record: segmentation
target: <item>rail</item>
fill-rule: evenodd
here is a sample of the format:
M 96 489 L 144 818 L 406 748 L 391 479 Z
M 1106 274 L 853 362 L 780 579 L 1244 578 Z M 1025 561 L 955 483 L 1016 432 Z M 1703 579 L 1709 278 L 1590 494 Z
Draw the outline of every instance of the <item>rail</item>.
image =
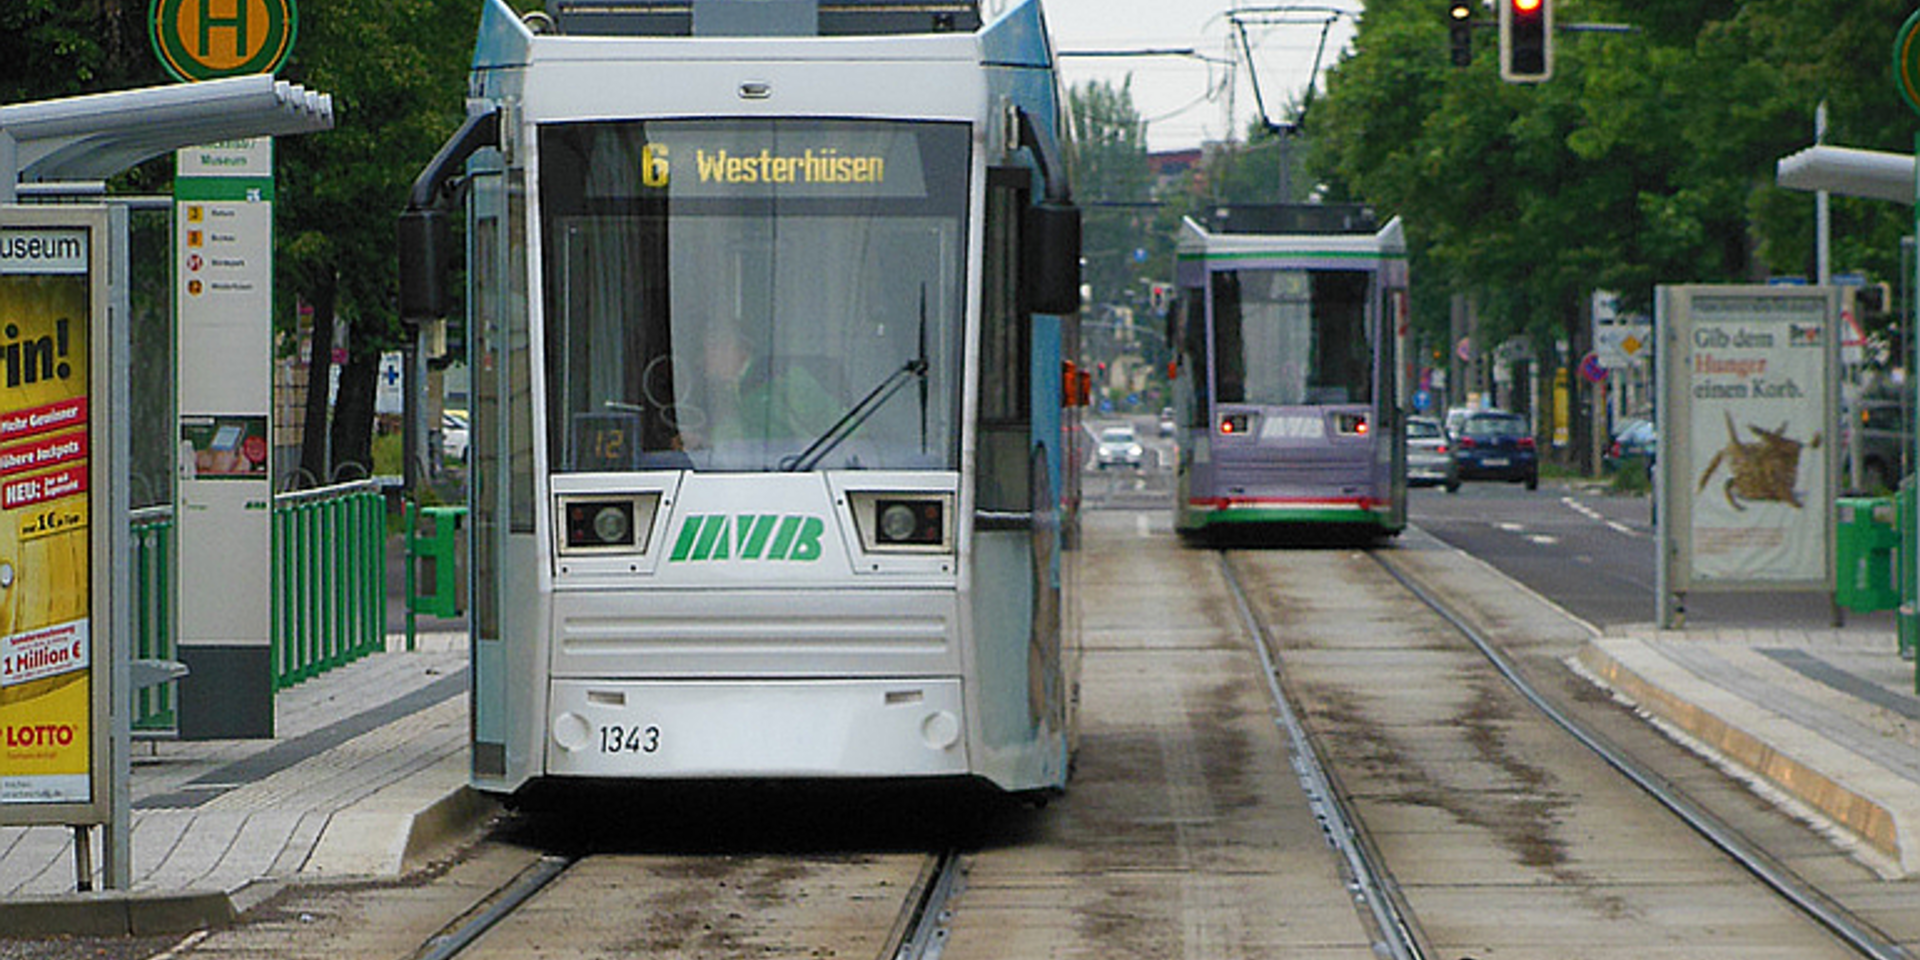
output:
M 379 482 L 367 480 L 275 496 L 273 510 L 273 570 L 272 659 L 275 689 L 284 689 L 384 648 L 386 611 L 385 502 Z M 161 505 L 132 512 L 132 657 L 137 660 L 168 661 L 176 659 L 175 615 L 175 541 L 173 508 Z M 171 730 L 176 725 L 176 690 L 170 682 L 140 688 L 133 692 L 133 730 L 151 735 Z
M 1558 708 L 1524 675 L 1516 663 L 1459 611 L 1378 553 L 1373 557 L 1390 576 L 1466 638 L 1514 690 L 1546 717 L 1755 877 L 1760 882 L 1861 955 L 1876 960 L 1913 960 L 1913 954 L 1807 881 L 1795 871 L 1688 796 L 1682 788 L 1651 770 L 1582 722 Z
M 171 661 L 175 656 L 173 629 L 173 511 L 169 505 L 132 511 L 131 528 L 134 553 L 132 560 L 132 610 L 133 658 L 137 660 Z M 175 685 L 165 683 L 137 688 L 133 693 L 132 729 L 138 733 L 153 733 L 171 730 L 177 725 Z
M 365 480 L 275 496 L 273 511 L 273 633 L 275 690 L 284 689 L 384 648 L 386 609 L 385 499 L 378 481 Z

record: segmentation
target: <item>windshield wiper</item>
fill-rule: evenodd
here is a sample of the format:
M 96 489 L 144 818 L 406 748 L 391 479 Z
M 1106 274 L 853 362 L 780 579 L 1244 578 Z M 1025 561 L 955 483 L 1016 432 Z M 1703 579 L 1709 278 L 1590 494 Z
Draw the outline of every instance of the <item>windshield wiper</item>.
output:
M 899 392 L 913 377 L 925 382 L 929 365 L 925 356 L 909 359 L 902 367 L 895 370 L 798 455 L 783 459 L 781 469 L 787 472 L 809 471 L 836 446 L 854 433 L 895 394 Z

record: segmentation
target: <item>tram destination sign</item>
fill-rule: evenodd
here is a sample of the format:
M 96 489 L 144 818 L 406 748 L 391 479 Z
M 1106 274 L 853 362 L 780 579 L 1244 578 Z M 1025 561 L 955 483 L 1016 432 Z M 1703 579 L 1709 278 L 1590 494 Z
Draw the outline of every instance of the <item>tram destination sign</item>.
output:
M 188 82 L 235 76 L 274 73 L 290 54 L 297 30 L 297 17 L 294 0 L 151 0 L 148 21 L 151 43 L 164 68 L 177 79 Z

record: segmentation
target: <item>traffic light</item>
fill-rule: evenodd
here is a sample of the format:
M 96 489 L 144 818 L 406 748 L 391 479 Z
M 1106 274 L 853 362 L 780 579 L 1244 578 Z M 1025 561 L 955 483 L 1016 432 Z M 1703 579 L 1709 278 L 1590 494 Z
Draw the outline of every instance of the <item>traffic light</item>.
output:
M 1553 31 L 1552 0 L 1497 0 L 1500 5 L 1500 66 L 1502 79 L 1509 82 L 1541 82 L 1550 78 L 1552 71 L 1552 35 Z
M 1450 0 L 1448 10 L 1448 25 L 1449 31 L 1451 64 L 1456 67 L 1466 67 L 1471 65 L 1472 5 L 1471 0 Z

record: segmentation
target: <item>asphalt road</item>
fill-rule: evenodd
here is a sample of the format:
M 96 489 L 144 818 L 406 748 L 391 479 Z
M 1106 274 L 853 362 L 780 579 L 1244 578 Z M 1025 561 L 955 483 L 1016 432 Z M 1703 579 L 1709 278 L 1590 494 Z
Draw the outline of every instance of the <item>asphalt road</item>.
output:
M 1409 497 L 1410 521 L 1447 542 L 1482 559 L 1599 628 L 1656 620 L 1655 594 L 1657 537 L 1648 496 L 1613 495 L 1602 484 L 1543 481 L 1538 491 L 1528 492 L 1518 485 L 1469 482 L 1454 496 L 1435 488 L 1415 489 Z M 1686 624 L 1691 628 L 1830 628 L 1834 612 L 1827 593 L 1772 591 L 1759 593 L 1696 594 L 1687 598 Z M 1845 624 L 1849 629 L 1896 631 L 1892 612 L 1846 613 Z

